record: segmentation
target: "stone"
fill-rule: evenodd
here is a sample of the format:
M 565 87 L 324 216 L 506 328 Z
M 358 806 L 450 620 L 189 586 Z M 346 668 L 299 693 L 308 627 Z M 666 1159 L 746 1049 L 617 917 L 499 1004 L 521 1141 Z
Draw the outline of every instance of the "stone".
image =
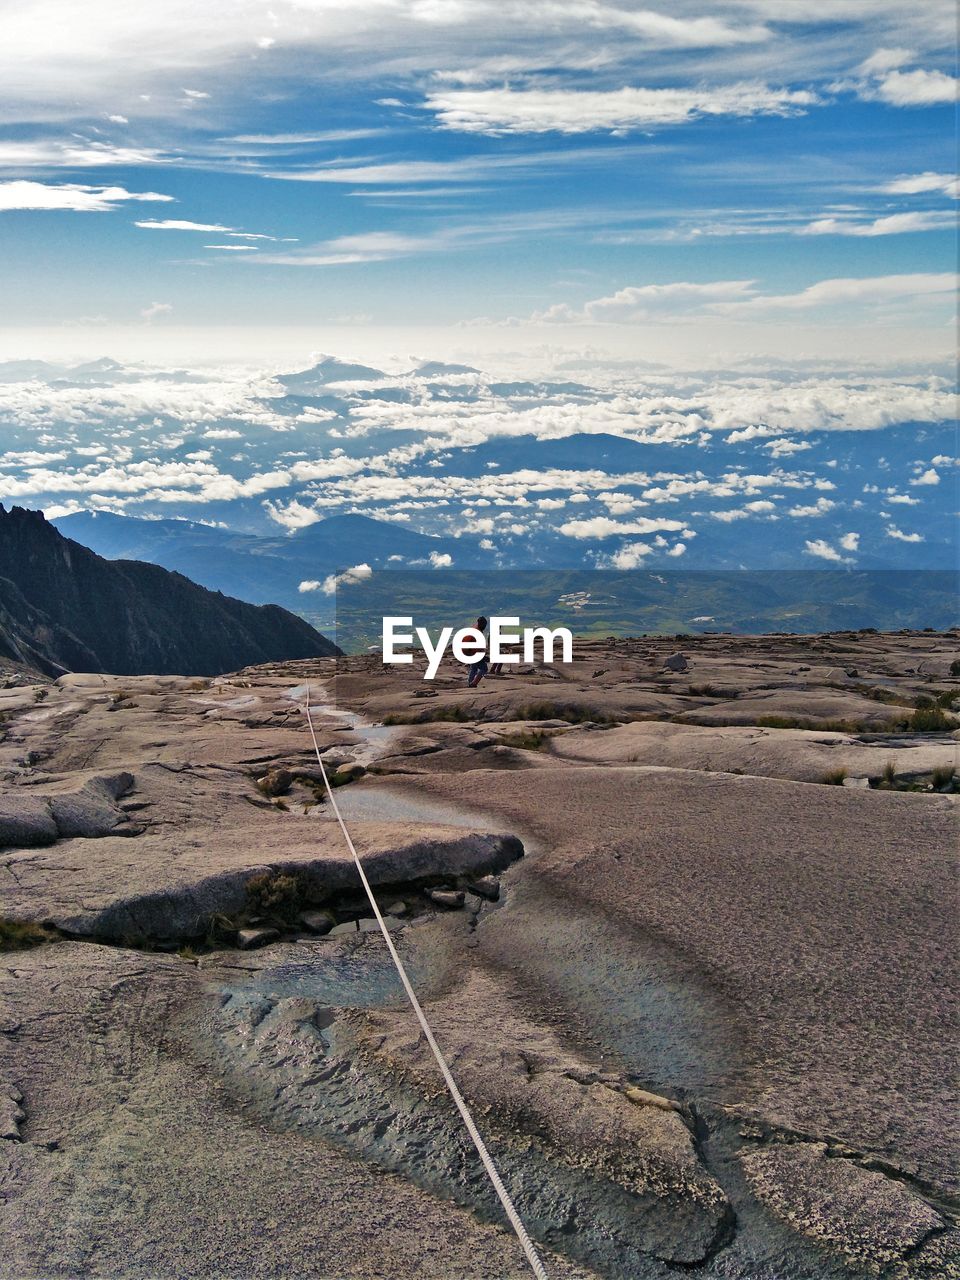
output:
M 355 762 L 349 762 L 340 766 L 336 771 L 331 781 L 335 780 L 337 784 L 342 784 L 355 781 L 364 776 L 366 771 L 363 765 Z
M 301 913 L 299 918 L 302 925 L 311 932 L 318 935 L 323 935 L 329 933 L 335 924 L 334 918 L 327 911 L 307 911 Z
M 332 938 L 355 934 L 359 931 L 359 926 L 357 920 L 353 920 L 338 924 L 331 928 L 327 936 Z
M 427 897 L 435 904 L 451 910 L 463 908 L 465 900 L 465 895 L 463 891 L 455 891 L 435 889 L 427 890 Z
M 764 1148 L 741 1157 L 748 1182 L 760 1201 L 775 1215 L 828 1250 L 838 1253 L 850 1264 L 868 1267 L 875 1274 L 908 1255 L 932 1232 L 942 1230 L 945 1224 L 938 1212 L 904 1183 L 848 1159 L 830 1155 L 826 1144 L 801 1142 Z
M 279 930 L 272 928 L 248 928 L 239 930 L 237 934 L 237 944 L 240 949 L 247 950 L 258 948 L 264 946 L 280 937 Z
M 498 901 L 500 894 L 500 879 L 493 875 L 486 875 L 470 882 L 467 887 L 470 892 L 490 901 Z
M 665 659 L 663 665 L 664 669 L 677 673 L 685 673 L 689 668 L 689 663 L 684 654 L 678 652 Z
M 624 1096 L 636 1106 L 650 1106 L 666 1111 L 681 1111 L 680 1105 L 671 1099 L 631 1085 L 623 1090 Z
M 867 790 L 870 786 L 869 778 L 865 777 L 848 777 L 843 778 L 842 783 L 843 787 L 854 789 Z
M 272 770 L 257 780 L 257 785 L 263 794 L 269 797 L 274 797 L 286 794 L 291 788 L 293 781 L 293 776 L 289 770 L 281 768 Z

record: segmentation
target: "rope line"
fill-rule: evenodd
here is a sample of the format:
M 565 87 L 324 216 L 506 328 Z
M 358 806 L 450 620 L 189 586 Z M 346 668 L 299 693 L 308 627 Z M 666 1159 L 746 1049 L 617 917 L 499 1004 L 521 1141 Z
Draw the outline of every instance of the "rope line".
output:
M 381 914 L 355 846 L 337 805 L 321 755 L 311 714 L 309 695 L 309 681 L 307 681 L 304 711 L 328 798 L 357 869 L 363 886 L 407 996 L 443 1076 L 444 1080 L 510 1223 L 523 1249 L 531 1269 L 538 1280 L 548 1280 L 547 1273 L 536 1249 L 490 1155 L 438 1045 Z

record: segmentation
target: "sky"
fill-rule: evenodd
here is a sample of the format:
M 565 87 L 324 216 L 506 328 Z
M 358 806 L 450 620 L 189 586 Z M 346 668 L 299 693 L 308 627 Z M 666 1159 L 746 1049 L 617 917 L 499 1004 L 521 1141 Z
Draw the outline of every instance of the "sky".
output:
M 930 567 L 950 563 L 957 510 L 955 414 L 956 255 L 956 18 L 953 0 L 298 0 L 198 4 L 193 0 L 1 0 L 0 46 L 0 498 L 63 515 L 85 509 L 293 536 L 332 514 L 360 513 L 442 537 L 471 536 L 494 563 L 524 563 L 539 548 L 586 565 L 688 564 Z
M 214 5 L 134 0 L 7 0 L 0 8 L 0 244 L 4 293 L 0 356 L 275 359 L 325 348 L 368 359 L 406 350 L 505 361 L 511 353 L 586 349 L 686 364 L 755 355 L 884 358 L 945 356 L 953 343 L 955 18 L 953 0 L 676 0 L 658 5 L 626 0 L 244 0 Z

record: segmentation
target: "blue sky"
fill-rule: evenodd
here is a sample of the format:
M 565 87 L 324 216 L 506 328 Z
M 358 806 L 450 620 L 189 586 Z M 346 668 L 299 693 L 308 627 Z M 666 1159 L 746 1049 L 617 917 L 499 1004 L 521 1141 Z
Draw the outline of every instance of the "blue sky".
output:
M 284 0 L 205 5 L 192 0 L 15 0 L 0 7 L 0 498 L 64 515 L 84 508 L 156 520 L 167 516 L 291 538 L 331 515 L 358 513 L 457 541 L 492 565 L 536 561 L 619 568 L 653 564 L 926 567 L 951 562 L 957 504 L 954 408 L 956 148 L 954 0 Z
M 124 343 L 135 352 L 192 347 L 199 329 L 219 356 L 228 354 L 227 332 L 247 355 L 278 332 L 345 333 L 340 345 L 362 355 L 383 333 L 433 332 L 465 349 L 587 342 L 622 354 L 648 344 L 660 359 L 691 359 L 704 350 L 827 353 L 841 330 L 852 357 L 949 351 L 955 214 L 953 0 L 728 0 L 648 4 L 611 0 L 306 0 L 218 5 L 22 0 L 0 14 L 0 230 L 5 302 L 0 355 L 91 353 Z

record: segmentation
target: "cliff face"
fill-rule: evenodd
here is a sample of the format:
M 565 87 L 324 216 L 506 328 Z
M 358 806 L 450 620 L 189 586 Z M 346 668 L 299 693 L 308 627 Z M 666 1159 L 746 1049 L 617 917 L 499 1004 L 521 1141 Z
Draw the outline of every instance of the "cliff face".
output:
M 297 616 L 275 605 L 255 606 L 201 587 L 179 574 L 139 561 L 107 561 L 79 544 L 63 537 L 39 512 L 0 506 L 0 654 L 50 674 L 79 670 L 127 674 L 217 674 L 255 663 L 333 655 L 337 647 Z

